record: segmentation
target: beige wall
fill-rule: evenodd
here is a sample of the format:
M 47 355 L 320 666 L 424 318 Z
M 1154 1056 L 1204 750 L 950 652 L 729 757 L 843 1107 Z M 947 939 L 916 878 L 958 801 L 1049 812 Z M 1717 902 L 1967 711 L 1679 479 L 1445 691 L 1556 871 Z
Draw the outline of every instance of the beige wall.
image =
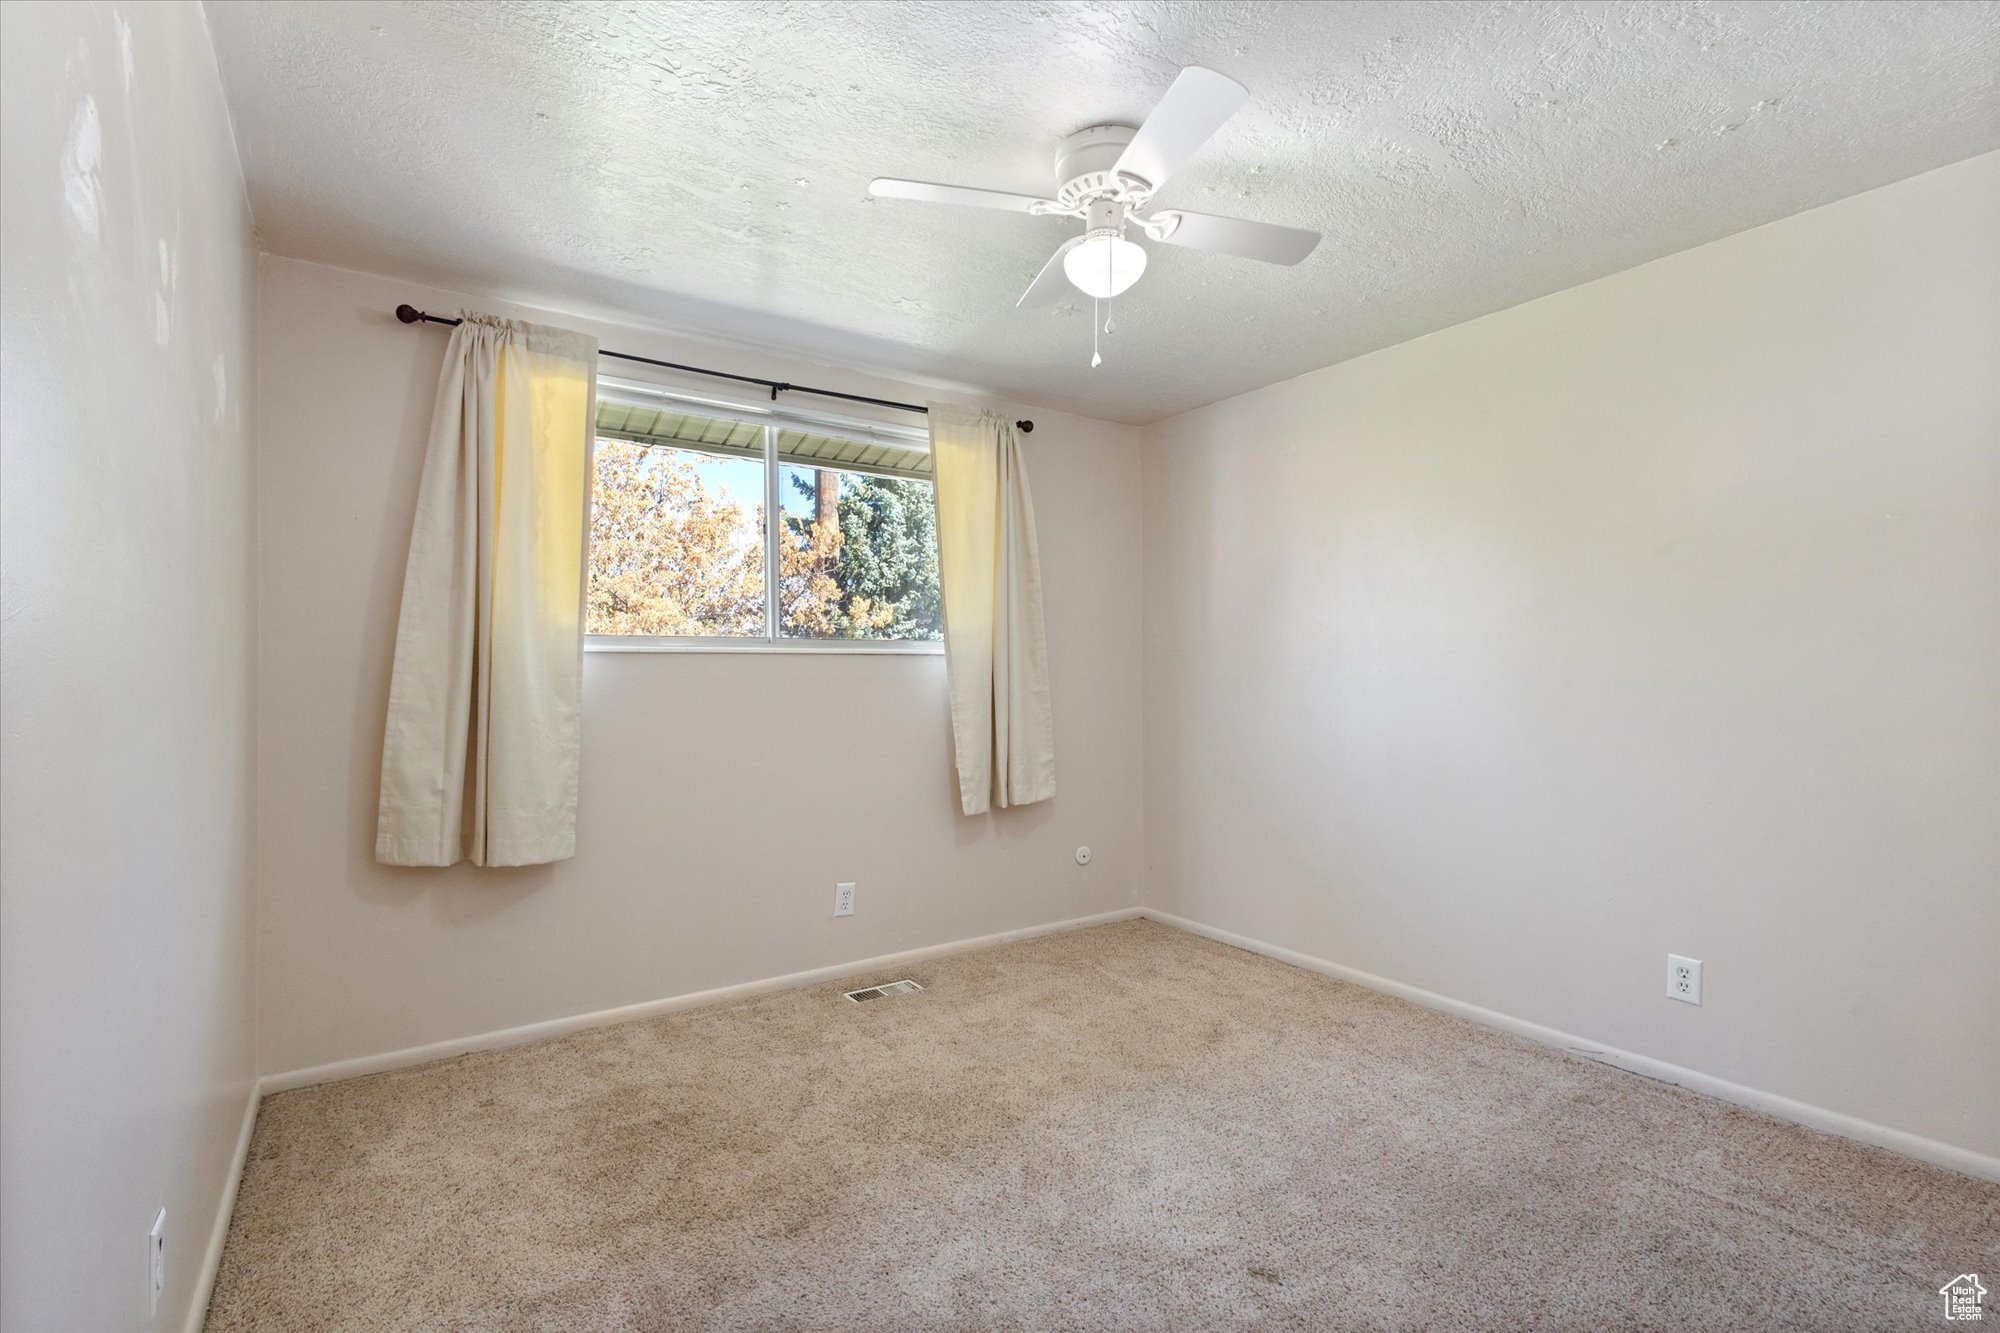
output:
M 252 1069 L 250 1002 L 252 757 L 250 350 L 252 240 L 237 161 L 201 10 L 193 5 L 0 5 L 0 77 L 7 103 L 0 143 L 0 331 L 4 408 L 0 435 L 0 961 L 0 1326 L 23 1333 L 178 1328 L 190 1305 L 247 1105 Z M 168 1210 L 168 1279 L 157 1324 L 147 1320 L 147 1233 L 160 1206 Z
M 554 867 L 515 871 L 392 869 L 371 860 L 381 732 L 400 584 L 428 417 L 447 334 L 398 326 L 389 313 L 402 300 L 441 311 L 501 304 L 285 259 L 262 266 L 260 404 L 268 416 L 260 453 L 260 1060 L 264 1072 L 280 1072 L 1134 905 L 1140 887 L 1139 432 L 1025 407 L 1039 425 L 1027 441 L 1045 571 L 1061 794 L 1053 803 L 968 820 L 955 814 L 942 657 L 592 653 L 587 657 L 579 857 Z M 730 348 L 692 345 L 653 333 L 525 312 L 598 333 L 606 347 L 904 399 L 924 391 Z M 855 916 L 830 918 L 834 883 L 859 884 Z M 1079 843 L 1096 853 L 1088 869 L 1072 858 Z
M 1974 1151 L 2000 1152 L 2000 967 L 2000 310 L 2000 154 L 1941 170 L 1162 423 L 1146 459 L 1147 900 L 1177 914 L 1530 1021 Z M 1664 998 L 1669 951 L 1705 960 L 1707 1003 L 1696 1009 Z

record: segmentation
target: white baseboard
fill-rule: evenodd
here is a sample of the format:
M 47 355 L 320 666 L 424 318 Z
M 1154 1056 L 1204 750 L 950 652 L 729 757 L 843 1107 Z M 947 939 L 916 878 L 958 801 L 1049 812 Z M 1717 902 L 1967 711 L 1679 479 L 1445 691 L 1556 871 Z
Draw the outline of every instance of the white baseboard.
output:
M 1814 1129 L 1894 1151 L 1913 1158 L 1984 1179 L 2000 1181 L 2000 1158 L 1863 1120 L 1831 1110 L 1739 1084 L 1661 1060 L 1614 1048 L 1449 997 L 1146 907 L 1140 913 L 1149 919 L 1242 949 L 1510 1033 L 1652 1079 L 1682 1087 Z
M 804 986 L 1000 944 L 1136 918 L 1143 909 L 1134 907 L 1023 928 L 770 978 L 527 1025 L 265 1076 L 260 1082 L 262 1093 L 268 1094 L 428 1063 L 477 1051 L 504 1048 L 586 1029 L 633 1021 Z
M 254 1126 L 264 1090 L 260 1081 L 253 1081 L 249 1090 L 241 1126 L 209 1239 L 197 1276 L 183 1333 L 202 1333 L 210 1300 L 218 1272 L 236 1200 L 245 1169 Z

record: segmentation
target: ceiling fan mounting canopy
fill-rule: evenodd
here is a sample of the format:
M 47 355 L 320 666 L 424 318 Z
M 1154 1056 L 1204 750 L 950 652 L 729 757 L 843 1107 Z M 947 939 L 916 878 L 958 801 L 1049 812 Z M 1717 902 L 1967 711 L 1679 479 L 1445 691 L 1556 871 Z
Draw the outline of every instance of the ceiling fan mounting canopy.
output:
M 1146 251 L 1124 235 L 1128 225 L 1137 226 L 1150 240 L 1288 265 L 1304 260 L 1320 240 L 1318 232 L 1172 209 L 1139 216 L 1169 179 L 1248 99 L 1248 90 L 1220 73 L 1193 66 L 1183 69 L 1142 126 L 1092 125 L 1067 136 L 1058 148 L 1055 161 L 1057 188 L 1052 198 L 880 177 L 869 186 L 875 196 L 961 204 L 1082 220 L 1086 234 L 1069 240 L 1052 255 L 1016 305 L 1022 307 L 1051 304 L 1067 281 L 1094 298 L 1119 294 L 1136 282 L 1146 268 Z

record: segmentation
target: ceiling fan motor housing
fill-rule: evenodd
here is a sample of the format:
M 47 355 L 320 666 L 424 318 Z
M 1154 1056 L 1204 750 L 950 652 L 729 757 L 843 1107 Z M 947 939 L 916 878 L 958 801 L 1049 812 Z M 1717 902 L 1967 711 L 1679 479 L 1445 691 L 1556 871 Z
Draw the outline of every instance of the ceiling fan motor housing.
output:
M 1151 185 L 1132 176 L 1117 174 L 1113 169 L 1137 132 L 1132 126 L 1102 125 L 1085 128 L 1063 139 L 1056 156 L 1056 179 L 1061 183 L 1055 199 L 1068 210 L 1080 210 L 1106 197 L 1136 207 L 1151 193 Z

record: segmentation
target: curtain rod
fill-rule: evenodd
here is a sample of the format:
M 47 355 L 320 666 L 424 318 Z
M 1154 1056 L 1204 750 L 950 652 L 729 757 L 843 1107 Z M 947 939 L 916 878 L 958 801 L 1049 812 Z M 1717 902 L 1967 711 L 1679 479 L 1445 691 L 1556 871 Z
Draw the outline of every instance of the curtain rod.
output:
M 600 349 L 600 356 L 657 366 L 705 376 L 753 384 L 769 389 L 773 402 L 782 390 L 909 411 L 928 415 L 927 406 L 822 389 L 682 364 L 649 357 Z M 427 323 L 456 327 L 461 319 L 433 315 L 422 311 L 406 303 L 396 307 L 395 316 L 404 324 Z M 1014 424 L 1024 433 L 1033 432 L 1034 422 L 1023 419 Z

